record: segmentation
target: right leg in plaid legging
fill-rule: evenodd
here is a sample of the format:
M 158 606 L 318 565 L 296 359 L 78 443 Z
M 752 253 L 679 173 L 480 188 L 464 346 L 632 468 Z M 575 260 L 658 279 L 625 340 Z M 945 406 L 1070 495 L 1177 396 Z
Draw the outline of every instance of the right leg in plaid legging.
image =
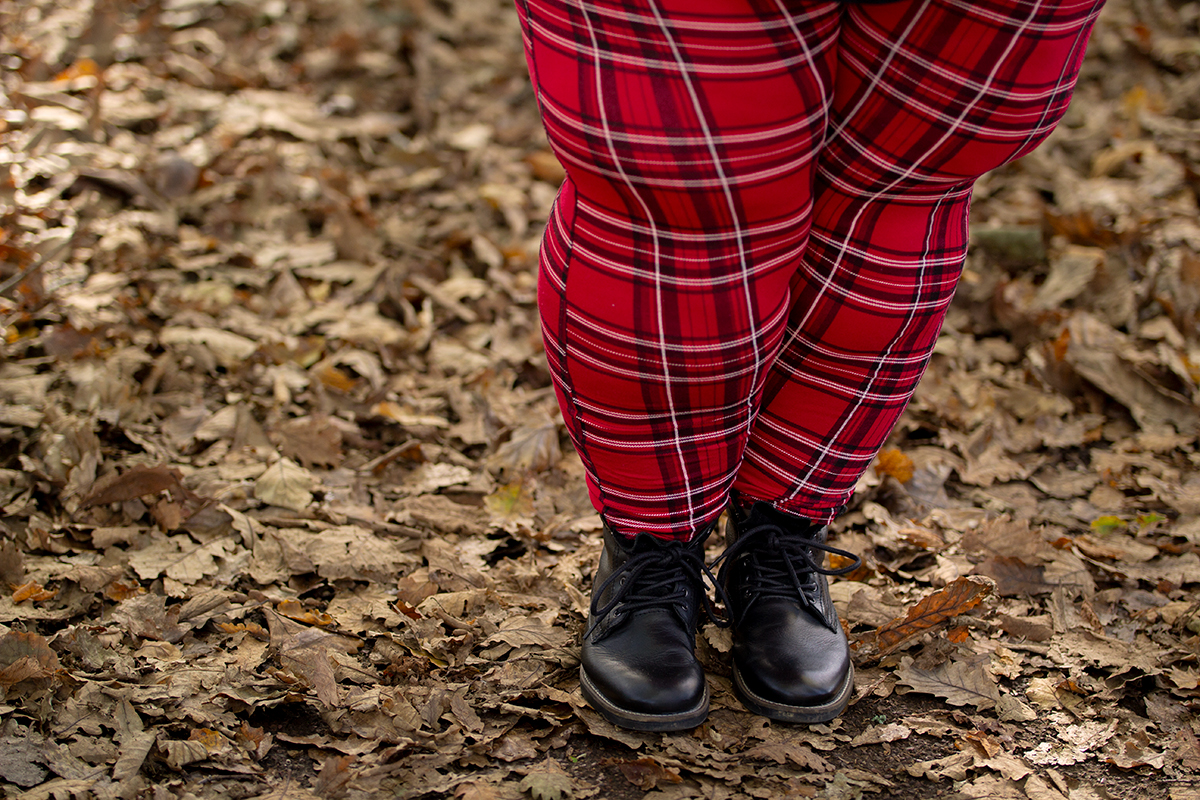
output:
M 875 5 L 849 5 L 843 18 L 829 138 L 818 160 L 811 238 L 793 284 L 793 305 L 784 348 L 769 375 L 763 403 L 735 487 L 733 538 L 722 573 L 733 621 L 734 686 L 747 708 L 775 719 L 804 722 L 828 720 L 848 704 L 853 684 L 849 652 L 824 579 L 825 523 L 845 504 L 857 480 L 884 441 L 915 388 L 937 338 L 965 257 L 969 192 L 978 175 L 1030 150 L 1047 136 L 1065 110 L 1100 0 L 916 0 Z
M 849 499 L 857 481 L 888 436 L 925 369 L 965 259 L 970 191 L 978 176 L 1032 150 L 1046 138 L 1067 108 L 1090 31 L 1103 0 L 915 0 L 874 5 L 847 5 L 842 24 L 829 138 L 818 160 L 811 240 L 793 282 L 793 303 L 786 344 L 769 377 L 764 402 L 735 485 L 738 494 L 815 521 L 829 522 Z

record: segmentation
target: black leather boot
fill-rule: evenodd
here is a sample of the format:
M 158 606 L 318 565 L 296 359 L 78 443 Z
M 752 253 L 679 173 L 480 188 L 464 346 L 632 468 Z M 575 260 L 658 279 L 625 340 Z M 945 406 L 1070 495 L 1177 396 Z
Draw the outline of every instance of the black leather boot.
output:
M 711 613 L 701 576 L 709 574 L 703 559 L 703 542 L 712 527 L 688 543 L 664 541 L 643 533 L 630 540 L 605 528 L 603 553 L 595 576 L 588 625 L 583 638 L 580 677 L 583 694 L 590 704 L 614 725 L 642 731 L 675 731 L 695 727 L 705 720 L 709 707 L 709 694 L 703 670 L 695 656 L 695 633 L 702 605 Z
M 731 505 L 727 548 L 718 580 L 725 590 L 733 632 L 734 687 L 744 705 L 753 712 L 780 721 L 806 723 L 829 722 L 847 707 L 853 690 L 853 670 L 847 640 L 831 600 L 825 575 L 844 574 L 859 566 L 856 556 L 826 545 L 827 528 L 779 511 L 766 503 L 756 503 L 747 511 Z M 829 570 L 822 566 L 826 551 L 852 558 L 856 563 L 843 569 Z

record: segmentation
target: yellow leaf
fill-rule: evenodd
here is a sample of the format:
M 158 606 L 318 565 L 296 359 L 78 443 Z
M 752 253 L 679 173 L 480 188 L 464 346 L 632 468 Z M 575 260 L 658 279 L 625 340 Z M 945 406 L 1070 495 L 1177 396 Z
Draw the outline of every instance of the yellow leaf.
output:
M 534 505 L 532 495 L 523 481 L 519 481 L 504 485 L 485 498 L 485 504 L 488 509 L 502 518 L 510 519 L 518 517 L 526 517 L 534 515 Z
M 1109 515 L 1105 515 L 1094 520 L 1089 524 L 1093 530 L 1102 535 L 1109 534 L 1125 526 L 1126 522 L 1117 516 Z
M 913 460 L 894 447 L 879 452 L 874 468 L 877 475 L 890 475 L 901 483 L 906 483 L 912 479 L 914 471 L 914 465 Z

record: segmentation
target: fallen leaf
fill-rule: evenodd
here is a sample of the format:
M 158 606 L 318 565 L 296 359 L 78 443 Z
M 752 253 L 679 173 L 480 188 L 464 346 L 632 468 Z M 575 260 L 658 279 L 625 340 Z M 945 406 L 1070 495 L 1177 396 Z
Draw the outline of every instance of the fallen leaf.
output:
M 47 758 L 44 739 L 34 731 L 26 730 L 21 736 L 11 733 L 0 737 L 0 777 L 10 783 L 26 788 L 36 786 L 44 781 L 48 773 L 41 765 L 45 763 Z
M 683 780 L 678 770 L 665 767 L 650 757 L 644 757 L 633 761 L 613 760 L 606 760 L 601 763 L 608 765 L 615 765 L 625 778 L 631 783 L 641 789 L 646 791 L 657 788 L 660 783 L 678 784 Z
M 878 725 L 870 727 L 850 741 L 850 746 L 855 747 L 865 745 L 897 741 L 908 738 L 913 732 L 911 728 L 899 723 L 891 723 L 883 725 Z
M 254 496 L 265 503 L 298 512 L 304 511 L 312 504 L 315 479 L 311 473 L 287 458 L 280 458 L 255 481 Z
M 285 457 L 297 460 L 307 469 L 315 466 L 334 467 L 341 463 L 343 456 L 343 435 L 341 429 L 327 418 L 318 416 L 309 416 L 287 420 L 276 429 L 280 439 L 280 450 Z
M 30 581 L 13 589 L 12 596 L 13 603 L 20 603 L 26 601 L 35 602 L 43 602 L 51 599 L 57 595 L 57 590 L 47 590 L 40 584 L 34 581 Z
M 519 787 L 522 791 L 529 792 L 534 800 L 560 800 L 574 797 L 572 781 L 570 777 L 553 758 L 547 757 L 541 764 L 531 769 L 520 782 Z
M 334 620 L 331 616 L 325 613 L 307 609 L 298 601 L 294 599 L 285 599 L 276 604 L 276 611 L 280 614 L 293 620 L 308 625 L 327 626 L 333 624 Z
M 39 681 L 52 677 L 59 668 L 59 662 L 56 654 L 50 648 L 45 638 L 33 632 L 9 631 L 0 637 L 0 687 L 8 688 L 14 685 L 28 680 Z
M 916 691 L 937 696 L 956 706 L 970 705 L 981 711 L 995 707 L 1000 701 L 1000 695 L 995 680 L 986 668 L 986 658 L 947 662 L 934 670 L 925 670 L 908 665 L 900 667 L 897 671 L 898 683 Z
M 494 468 L 502 469 L 513 475 L 543 472 L 558 462 L 562 458 L 559 442 L 559 427 L 556 421 L 546 420 L 533 425 L 520 427 L 513 431 L 508 441 L 501 445 L 488 461 Z
M 984 576 L 994 581 L 997 593 L 1002 596 L 1032 596 L 1051 592 L 1056 585 L 1045 579 L 1046 568 L 1041 565 L 1028 565 L 1019 558 L 1011 556 L 994 556 L 975 566 L 973 573 Z
M 495 491 L 484 498 L 485 506 L 501 521 L 511 521 L 531 518 L 535 511 L 535 506 L 531 491 L 524 481 L 518 481 L 500 487 Z
M 341 701 L 333 666 L 333 653 L 338 652 L 353 652 L 356 647 L 343 637 L 320 629 L 303 626 L 269 610 L 267 616 L 270 632 L 271 648 L 277 652 L 281 666 L 302 676 L 315 691 L 319 701 L 328 708 L 337 707 Z
M 319 770 L 312 790 L 319 796 L 326 798 L 333 798 L 338 797 L 345 793 L 346 787 L 354 776 L 350 769 L 358 759 L 352 755 L 331 756 L 324 760 Z
M 158 742 L 159 751 L 165 755 L 168 766 L 175 770 L 179 770 L 189 764 L 208 758 L 208 751 L 202 742 L 186 740 L 164 740 Z
M 976 606 L 992 593 L 995 585 L 990 579 L 976 576 L 964 576 L 925 597 L 910 609 L 903 618 L 896 618 L 875 630 L 874 637 L 882 656 L 893 652 L 914 641 L 923 634 L 941 627 L 957 616 L 965 613 Z
M 177 469 L 160 466 L 139 466 L 131 468 L 120 474 L 112 474 L 98 480 L 91 488 L 89 492 L 80 502 L 80 510 L 95 506 L 127 501 L 167 491 L 183 495 L 189 494 L 182 484 L 182 473 Z
M 914 473 L 914 463 L 912 459 L 896 448 L 888 448 L 881 451 L 876 458 L 874 468 L 877 475 L 889 475 L 901 483 L 907 483 L 912 480 Z

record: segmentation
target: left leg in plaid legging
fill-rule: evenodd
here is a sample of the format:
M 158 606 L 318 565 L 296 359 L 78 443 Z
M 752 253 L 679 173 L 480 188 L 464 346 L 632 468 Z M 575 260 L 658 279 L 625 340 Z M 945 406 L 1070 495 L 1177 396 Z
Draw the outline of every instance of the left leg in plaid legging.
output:
M 528 59 L 547 134 L 569 176 L 553 208 L 540 254 L 539 299 L 547 356 L 568 430 L 584 463 L 593 502 L 609 526 L 623 534 L 645 533 L 686 541 L 720 514 L 747 440 L 768 366 L 778 351 L 787 321 L 789 284 L 807 240 L 813 160 L 824 136 L 840 5 L 832 2 L 792 4 L 772 0 L 518 0 Z
M 1032 150 L 1048 135 L 1067 108 L 1090 30 L 1103 0 L 914 0 L 876 5 L 848 5 L 843 19 L 830 138 L 818 161 L 812 232 L 805 256 L 792 284 L 793 303 L 785 347 L 767 380 L 765 399 L 734 487 L 744 499 L 771 501 L 776 507 L 817 521 L 829 521 L 848 500 L 856 483 L 886 439 L 911 396 L 928 361 L 965 258 L 970 190 L 979 175 Z

